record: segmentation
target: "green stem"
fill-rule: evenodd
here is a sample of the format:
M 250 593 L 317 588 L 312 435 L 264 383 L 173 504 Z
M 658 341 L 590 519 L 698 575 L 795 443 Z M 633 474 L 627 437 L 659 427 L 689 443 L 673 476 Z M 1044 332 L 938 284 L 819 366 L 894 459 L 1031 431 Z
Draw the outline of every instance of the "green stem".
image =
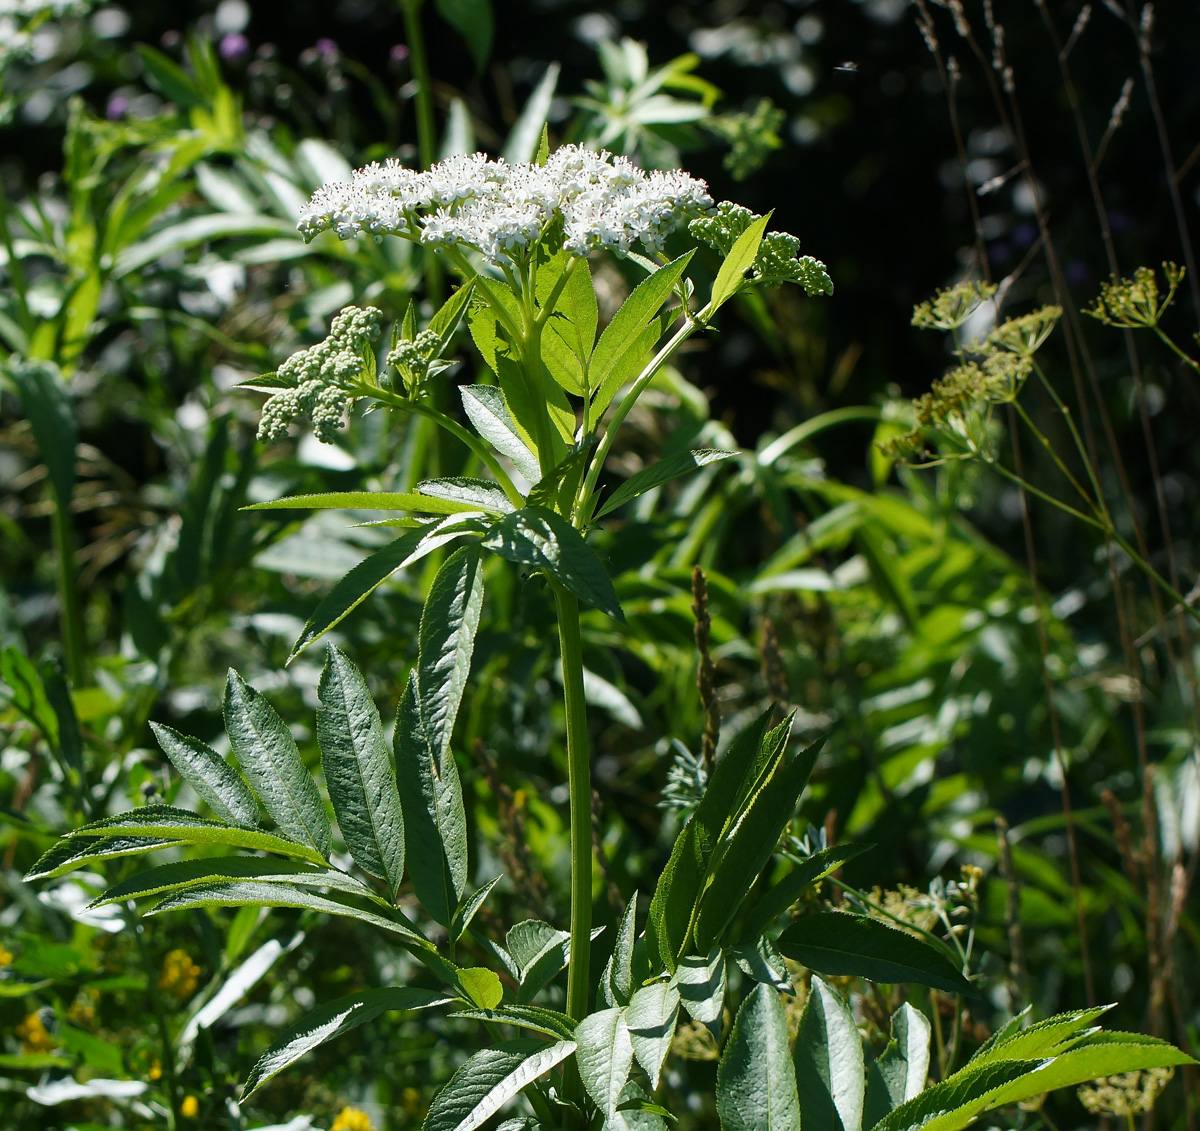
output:
M 1183 350 L 1166 334 L 1156 325 L 1154 328 L 1156 334 L 1176 355 L 1193 369 L 1200 373 L 1200 364 Z
M 641 394 L 660 369 L 690 336 L 703 326 L 703 311 L 694 318 L 685 317 L 685 322 L 680 328 L 644 369 L 615 410 L 588 470 L 587 474 L 576 501 L 576 526 L 582 529 L 590 522 L 596 483 L 621 425 Z
M 419 162 L 422 169 L 429 169 L 434 162 L 435 148 L 435 130 L 433 96 L 420 14 L 423 0 L 401 0 L 413 76 L 416 85 L 415 104 Z M 434 306 L 440 306 L 443 296 L 441 268 L 434 251 L 431 247 L 426 251 L 425 262 L 426 289 Z
M 575 596 L 556 584 L 554 590 L 562 659 L 564 696 L 566 711 L 571 863 L 570 961 L 568 978 L 567 1011 L 574 1020 L 582 1020 L 588 1012 L 592 885 L 592 833 L 589 741 L 583 683 L 583 666 L 578 602 Z
M 1068 480 L 1086 504 L 1094 511 L 1101 509 L 1078 481 L 1055 450 L 1049 439 L 1041 431 L 1019 403 L 1014 400 L 1012 406 L 1020 418 L 1026 425 L 1049 455 L 1057 468 Z
M 1048 378 L 1035 359 L 1031 359 L 1034 371 L 1066 422 L 1078 455 L 1085 468 L 1099 508 L 1107 515 L 1107 507 L 1102 488 L 1086 447 L 1075 423 L 1070 409 L 1063 401 Z
M 56 577 L 60 609 L 60 620 L 67 673 L 73 686 L 78 690 L 86 681 L 86 654 L 80 600 L 75 570 L 73 533 L 69 500 L 63 500 L 52 489 L 53 511 L 52 527 L 56 567 Z

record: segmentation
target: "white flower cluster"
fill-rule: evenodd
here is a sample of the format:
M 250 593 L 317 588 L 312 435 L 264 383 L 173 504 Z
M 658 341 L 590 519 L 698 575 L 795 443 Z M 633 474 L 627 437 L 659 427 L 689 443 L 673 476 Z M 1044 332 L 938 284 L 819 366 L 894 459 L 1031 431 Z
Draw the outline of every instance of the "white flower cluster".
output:
M 361 233 L 401 235 L 428 244 L 473 247 L 495 266 L 516 261 L 559 223 L 564 247 L 575 256 L 600 247 L 628 251 L 635 243 L 652 252 L 661 252 L 667 234 L 713 207 L 705 183 L 677 170 L 644 172 L 626 158 L 571 145 L 550 154 L 545 164 L 511 164 L 479 154 L 451 157 L 421 174 L 392 160 L 356 171 L 352 183 L 329 184 L 316 192 L 302 214 L 297 228 L 308 239 L 329 229 L 345 240 Z
M 375 308 L 347 307 L 334 318 L 329 335 L 323 342 L 293 354 L 278 368 L 278 377 L 293 386 L 275 393 L 264 402 L 258 433 L 260 441 L 286 437 L 290 422 L 302 416 L 309 416 L 318 439 L 329 444 L 342 426 L 345 412 L 354 398 L 350 390 L 365 369 L 367 353 L 379 331 L 381 312 Z

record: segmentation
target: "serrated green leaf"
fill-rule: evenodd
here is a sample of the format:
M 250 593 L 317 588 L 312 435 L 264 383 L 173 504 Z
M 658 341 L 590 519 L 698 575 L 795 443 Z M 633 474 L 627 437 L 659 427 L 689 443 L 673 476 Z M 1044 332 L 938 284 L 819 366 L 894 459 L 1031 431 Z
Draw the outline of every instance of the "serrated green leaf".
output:
M 465 412 L 480 436 L 498 452 L 511 460 L 518 472 L 530 482 L 536 482 L 541 473 L 538 459 L 523 439 L 502 392 L 498 387 L 486 385 L 461 386 L 459 390 Z
M 776 944 L 781 953 L 815 971 L 832 976 L 856 976 L 883 983 L 914 983 L 953 993 L 977 996 L 976 990 L 940 951 L 904 931 L 888 926 L 881 921 L 844 912 L 805 914 L 781 934 Z
M 542 1007 L 529 1005 L 509 1004 L 490 1009 L 472 1009 L 455 1011 L 451 1017 L 477 1020 L 489 1024 L 505 1024 L 533 1030 L 557 1039 L 572 1039 L 576 1024 L 568 1015 Z
M 709 317 L 738 292 L 746 282 L 745 273 L 753 265 L 772 213 L 768 213 L 754 221 L 737 239 L 722 263 L 713 285 L 708 311 Z
M 642 987 L 634 993 L 626 1010 L 626 1022 L 637 1061 L 650 1077 L 652 1088 L 657 1088 L 662 1065 L 673 1041 L 680 1003 L 679 991 L 675 983 L 663 981 Z
M 242 1097 L 243 1101 L 274 1076 L 314 1049 L 386 1012 L 423 1010 L 453 1000 L 436 991 L 403 987 L 386 987 L 344 996 L 316 1008 L 278 1037 L 259 1059 L 243 1087 Z
M 633 1048 L 622 1007 L 616 1006 L 592 1014 L 580 1021 L 575 1029 L 576 1061 L 581 1078 L 589 1095 L 608 1119 L 613 1119 L 633 1061 Z
M 508 932 L 505 941 L 508 954 L 517 967 L 519 985 L 518 998 L 519 1002 L 528 1002 L 553 978 L 566 966 L 569 959 L 570 936 L 567 932 L 559 930 L 540 920 L 527 920 L 513 926 Z
M 814 976 L 797 1035 L 794 1053 L 795 1080 L 806 1127 L 811 1131 L 861 1131 L 864 1097 L 864 1058 L 861 1038 L 849 1008 L 840 996 L 821 979 Z
M 385 741 L 377 709 L 362 674 L 340 650 L 331 647 L 319 686 L 321 705 L 317 712 L 317 732 L 326 782 L 337 819 L 348 848 L 356 863 L 368 874 L 385 881 L 394 899 L 403 880 L 405 859 L 404 820 L 390 752 Z
M 234 755 L 268 814 L 287 837 L 314 849 L 322 859 L 328 859 L 331 839 L 330 824 L 314 781 L 305 766 L 290 730 L 271 704 L 230 668 L 224 700 L 225 723 Z
M 498 875 L 477 890 L 467 899 L 462 901 L 456 911 L 450 929 L 451 938 L 456 941 L 468 930 L 475 915 L 493 889 L 502 877 Z
M 639 496 L 675 478 L 709 464 L 733 457 L 740 453 L 716 449 L 698 449 L 678 453 L 649 466 L 631 476 L 615 490 L 596 513 L 597 519 Z
M 624 911 L 617 933 L 614 950 L 605 971 L 604 980 L 608 1003 L 623 1006 L 628 1004 L 634 992 L 634 984 L 632 966 L 635 941 L 637 895 L 636 891 Z
M 707 957 L 692 955 L 686 956 L 680 960 L 674 974 L 674 981 L 679 991 L 682 1006 L 694 1020 L 711 1027 L 718 1023 L 723 1012 L 727 982 L 725 957 L 720 948 L 714 948 Z
M 647 346 L 643 337 L 663 305 L 670 297 L 694 253 L 690 251 L 677 259 L 663 266 L 638 284 L 606 327 L 597 342 L 591 358 L 589 385 L 595 392 L 593 412 L 597 419 L 611 401 L 620 383 L 614 375 L 623 371 L 632 350 L 640 357 L 653 343 Z M 655 341 L 661 330 L 661 326 L 653 326 Z
M 436 498 L 455 501 L 475 510 L 482 510 L 500 514 L 508 513 L 515 509 L 501 487 L 496 482 L 466 477 L 446 477 L 420 482 L 416 489 L 418 493 Z
M 438 336 L 439 345 L 436 356 L 443 356 L 463 317 L 474 291 L 474 279 L 469 279 L 456 289 L 442 305 L 429 322 L 428 329 Z
M 39 858 L 24 878 L 28 881 L 51 878 L 108 860 L 177 846 L 185 842 L 175 839 L 163 839 L 158 837 L 114 836 L 94 841 L 70 839 L 61 840 Z
M 418 707 L 417 676 L 412 672 L 398 704 L 394 740 L 397 780 L 403 810 L 408 868 L 416 895 L 426 913 L 448 928 L 452 922 L 466 883 L 467 863 L 466 821 L 460 782 L 453 755 L 446 756 L 439 767 L 423 725 Z
M 342 509 L 396 511 L 414 511 L 429 514 L 450 514 L 477 511 L 480 506 L 446 496 L 439 496 L 431 492 L 427 494 L 419 486 L 418 493 L 362 492 L 331 492 L 290 496 L 240 508 L 247 511 L 293 509 Z
M 768 939 L 760 936 L 753 941 L 731 948 L 728 952 L 728 957 L 734 960 L 742 971 L 756 981 L 769 985 L 778 992 L 791 996 L 796 994 L 785 960 Z
M 777 993 L 760 983 L 754 988 L 740 1007 L 718 1067 L 716 1089 L 716 1104 L 722 1131 L 800 1131 L 801 1121 L 795 1074 L 789 1052 L 786 1020 Z M 809 1113 L 805 1108 L 805 1124 Z
M 422 611 L 419 633 L 419 658 L 417 668 L 417 701 L 422 723 L 438 772 L 443 772 L 458 711 L 467 682 L 484 595 L 482 555 L 478 544 L 457 549 L 446 559 L 434 579 Z
M 103 837 L 122 835 L 133 837 L 155 837 L 195 844 L 220 844 L 272 852 L 287 857 L 304 859 L 319 864 L 327 862 L 311 846 L 256 829 L 203 819 L 190 812 L 169 806 L 146 806 L 91 823 L 69 833 L 70 838 Z
M 1099 1006 L 1081 1010 L 1065 1012 L 1023 1027 L 1024 1018 L 1019 1016 L 1010 1030 L 1006 1028 L 998 1031 L 991 1040 L 977 1051 L 968 1063 L 976 1065 L 1002 1060 L 1034 1059 L 1058 1054 L 1091 1033 L 1093 1024 L 1112 1006 Z
M 250 790 L 236 770 L 208 745 L 162 724 L 151 722 L 150 727 L 163 751 L 182 777 L 221 820 L 254 827 L 260 818 L 258 805 Z
M 1044 1061 L 998 1061 L 975 1067 L 969 1066 L 898 1107 L 877 1124 L 871 1131 L 914 1131 L 918 1128 L 934 1131 L 958 1131 L 972 1123 L 979 1114 L 993 1105 L 990 1101 L 1009 1085 L 1016 1085 L 1018 1091 L 1023 1090 Z M 1032 1095 L 1047 1089 L 1035 1087 Z
M 793 870 L 769 890 L 751 909 L 740 929 L 740 937 L 748 939 L 757 937 L 799 900 L 806 891 L 847 862 L 873 846 L 865 844 L 843 844 L 823 849 L 797 863 Z
M 253 906 L 298 908 L 361 921 L 403 939 L 420 950 L 429 949 L 428 941 L 412 926 L 357 907 L 315 894 L 311 891 L 285 883 L 275 883 L 257 880 L 202 883 L 191 886 L 162 900 L 146 915 L 153 916 L 172 911 L 201 907 Z
M 694 944 L 701 950 L 709 948 L 723 934 L 778 845 L 779 840 L 791 820 L 824 740 L 819 740 L 787 762 L 780 762 L 753 796 L 728 833 L 713 863 L 711 881 L 702 895 L 693 931 Z
M 889 1042 L 883 1053 L 867 1067 L 863 1125 L 870 1128 L 895 1108 L 919 1095 L 925 1088 L 929 1068 L 931 1027 L 929 1021 L 908 1003 L 904 1003 L 892 1016 Z
M 561 1041 L 551 1044 L 528 1039 L 502 1043 L 474 1054 L 461 1066 L 434 1099 L 423 1126 L 423 1131 L 471 1131 L 480 1126 L 532 1082 L 571 1055 L 576 1047 L 574 1041 Z
M 599 559 L 580 533 L 563 517 L 542 507 L 527 507 L 507 515 L 491 527 L 483 542 L 484 546 L 506 559 L 528 568 L 542 569 L 582 601 L 599 609 L 620 622 L 625 620 L 607 573 Z
M 462 512 L 407 532 L 388 545 L 376 551 L 353 568 L 338 582 L 309 618 L 288 659 L 289 663 L 305 649 L 338 624 L 395 572 L 418 561 L 441 546 L 463 535 L 482 532 L 483 527 L 475 522 L 472 512 Z
M 314 870 L 305 863 L 278 860 L 267 857 L 233 856 L 179 861 L 138 872 L 109 888 L 88 906 L 94 907 L 157 895 L 203 882 L 222 880 L 254 879 L 266 882 L 282 882 L 327 888 L 362 897 L 375 898 L 374 893 L 360 882 L 343 873 L 329 870 Z

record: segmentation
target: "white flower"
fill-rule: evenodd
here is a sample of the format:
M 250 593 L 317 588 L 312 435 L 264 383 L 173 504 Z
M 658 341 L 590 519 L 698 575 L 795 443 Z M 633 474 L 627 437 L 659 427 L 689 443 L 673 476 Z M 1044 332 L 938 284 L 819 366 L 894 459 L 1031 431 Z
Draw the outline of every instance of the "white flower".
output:
M 658 253 L 669 233 L 713 207 L 705 183 L 679 171 L 646 173 L 625 158 L 572 145 L 559 148 L 544 165 L 508 163 L 479 154 L 451 157 L 422 174 L 390 161 L 358 170 L 350 184 L 328 184 L 313 195 L 297 226 L 307 239 L 327 229 L 346 239 L 364 232 L 375 235 L 394 234 L 432 245 L 472 247 L 496 266 L 521 259 L 555 224 L 561 221 L 563 245 L 575 256 L 601 246 L 627 252 L 635 243 Z

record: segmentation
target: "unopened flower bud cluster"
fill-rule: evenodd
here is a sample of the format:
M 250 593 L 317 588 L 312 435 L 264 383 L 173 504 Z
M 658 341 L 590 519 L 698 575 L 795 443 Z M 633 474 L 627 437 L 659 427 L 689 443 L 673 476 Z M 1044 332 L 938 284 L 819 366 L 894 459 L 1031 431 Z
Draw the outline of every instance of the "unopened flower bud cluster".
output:
M 352 389 L 364 371 L 365 357 L 379 331 L 381 312 L 374 308 L 346 307 L 333 321 L 329 336 L 320 343 L 293 355 L 279 367 L 278 376 L 294 385 L 273 394 L 264 404 L 258 434 L 259 439 L 270 440 L 286 436 L 289 424 L 301 416 L 310 418 L 317 439 L 330 443 L 342 425 L 344 414 L 354 398 Z
M 297 228 L 308 239 L 328 229 L 344 240 L 365 232 L 378 236 L 394 234 L 437 246 L 473 248 L 499 267 L 517 262 L 557 225 L 561 225 L 562 243 L 569 253 L 581 256 L 598 247 L 628 252 L 636 243 L 649 252 L 660 252 L 668 234 L 713 206 L 705 183 L 679 171 L 643 171 L 626 158 L 571 145 L 556 150 L 543 165 L 492 160 L 481 154 L 451 157 L 420 173 L 392 160 L 357 170 L 351 183 L 328 184 L 316 192 L 302 214 Z

